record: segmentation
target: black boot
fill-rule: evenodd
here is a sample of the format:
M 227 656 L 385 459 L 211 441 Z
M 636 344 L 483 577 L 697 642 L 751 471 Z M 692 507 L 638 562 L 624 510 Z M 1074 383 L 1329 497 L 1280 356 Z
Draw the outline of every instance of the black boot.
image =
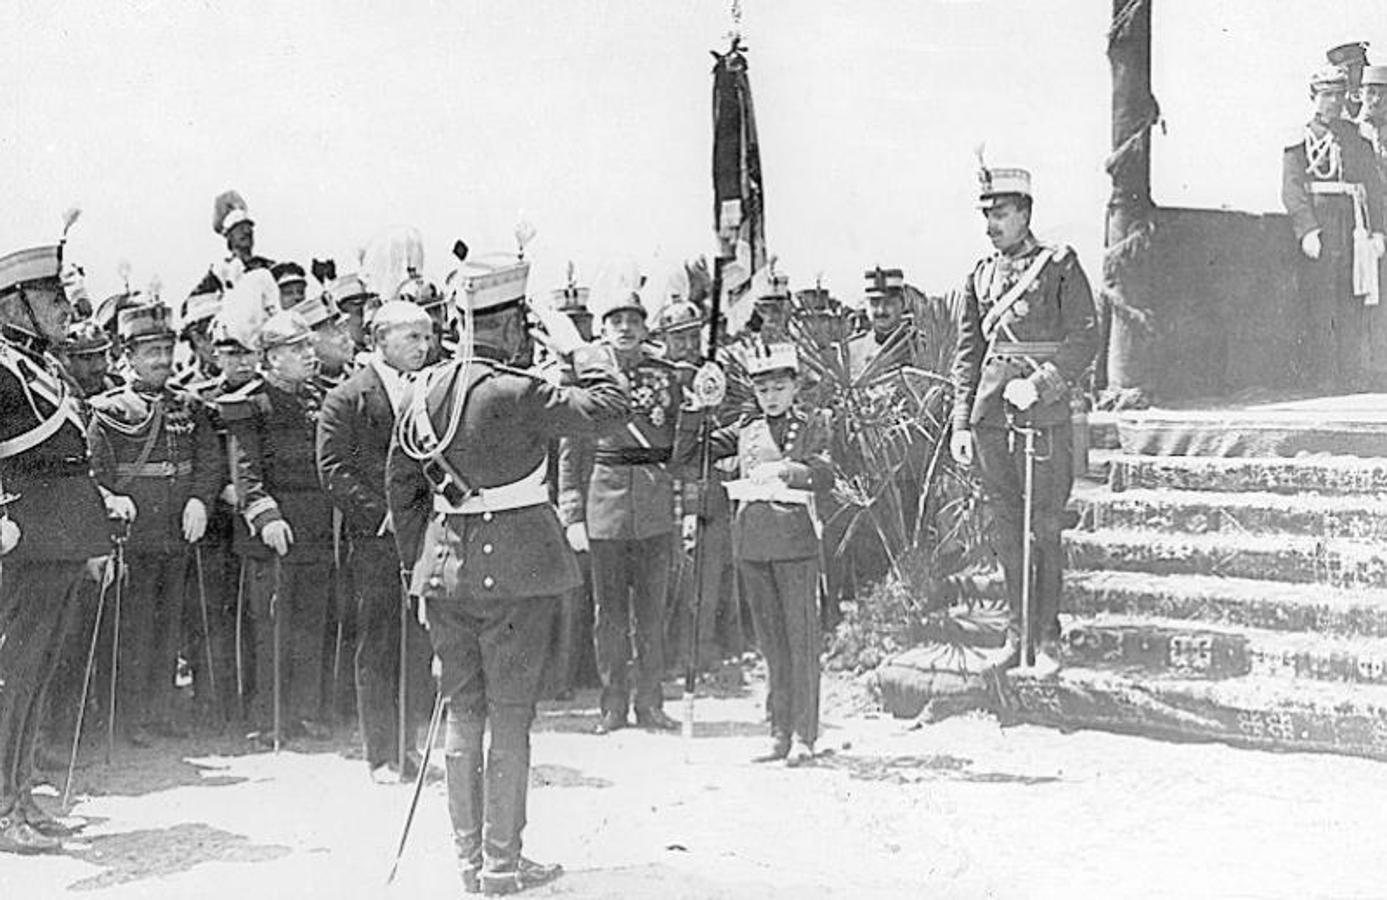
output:
M 459 869 L 465 893 L 478 893 L 481 889 L 480 878 L 483 856 L 483 740 L 485 721 L 479 718 L 458 718 L 450 708 L 446 740 L 445 761 L 448 796 L 448 805 Z
M 488 894 L 507 894 L 553 880 L 562 872 L 561 867 L 541 865 L 521 858 L 522 834 L 525 826 L 530 754 L 530 726 L 533 716 L 533 707 L 510 705 L 493 705 L 489 711 L 492 734 L 486 765 L 486 820 L 484 832 L 485 866 L 481 879 L 483 891 Z

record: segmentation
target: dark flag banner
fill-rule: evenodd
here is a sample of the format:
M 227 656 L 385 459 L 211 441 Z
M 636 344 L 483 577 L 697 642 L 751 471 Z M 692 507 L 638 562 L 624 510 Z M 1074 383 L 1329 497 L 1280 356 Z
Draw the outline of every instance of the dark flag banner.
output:
M 733 236 L 734 257 L 724 266 L 722 279 L 723 297 L 722 310 L 729 333 L 737 332 L 751 315 L 752 303 L 747 299 L 753 276 L 767 264 L 764 224 L 764 201 L 759 147 L 745 53 L 739 39 L 735 38 L 726 54 L 715 54 L 713 97 L 713 177 L 715 196 L 715 228 L 720 234 Z

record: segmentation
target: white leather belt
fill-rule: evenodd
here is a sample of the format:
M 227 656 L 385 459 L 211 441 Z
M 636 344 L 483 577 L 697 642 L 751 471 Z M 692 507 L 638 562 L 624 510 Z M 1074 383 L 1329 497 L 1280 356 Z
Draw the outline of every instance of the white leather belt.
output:
M 727 481 L 723 483 L 730 499 L 743 502 L 766 501 L 800 505 L 811 505 L 814 497 L 812 491 L 792 488 L 779 481 L 760 482 L 744 478 Z
M 435 492 L 433 503 L 435 512 L 447 515 L 473 515 L 517 509 L 549 503 L 549 493 L 544 481 L 545 467 L 542 462 L 534 471 L 520 480 L 496 487 L 478 489 L 459 504 L 453 504 L 446 500 L 441 493 Z

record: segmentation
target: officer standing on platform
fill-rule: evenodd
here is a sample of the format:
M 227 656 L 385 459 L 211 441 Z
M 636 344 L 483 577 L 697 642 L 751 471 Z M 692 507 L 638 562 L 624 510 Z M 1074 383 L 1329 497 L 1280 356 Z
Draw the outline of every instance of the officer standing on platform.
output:
M 571 359 L 576 386 L 561 387 L 512 365 L 529 366 L 532 343 L 526 327 L 525 284 L 530 264 L 510 258 L 497 263 L 467 262 L 456 281 L 470 326 L 463 335 L 473 343 L 456 358 L 429 371 L 405 405 L 387 466 L 389 506 L 402 561 L 408 568 L 412 595 L 420 598 L 434 650 L 441 664 L 441 694 L 448 699 L 447 779 L 454 840 L 465 891 L 506 894 L 551 881 L 562 872 L 559 866 L 534 863 L 521 855 L 530 759 L 529 737 L 554 618 L 562 594 L 578 586 L 580 576 L 544 487 L 544 457 L 553 437 L 591 435 L 604 427 L 618 427 L 629 407 L 615 366 L 603 348 L 583 345 L 568 319 L 553 309 L 540 310 L 554 354 Z M 490 746 L 483 758 L 484 731 L 490 723 Z
M 176 337 L 163 304 L 150 304 L 121 311 L 117 329 L 132 376 L 131 382 L 90 399 L 91 421 L 88 437 L 93 471 L 104 492 L 130 497 L 139 513 L 127 539 L 128 590 L 121 613 L 117 676 L 119 721 L 126 736 L 137 746 L 149 745 L 152 735 L 185 736 L 186 730 L 174 720 L 174 678 L 180 644 L 186 571 L 191 559 L 190 546 L 202 539 L 212 504 L 221 486 L 225 463 L 207 409 L 193 395 L 168 389 Z
M 60 282 L 61 244 L 20 250 L 0 258 L 0 416 L 0 553 L 4 559 L 0 584 L 0 730 L 0 852 L 27 854 L 56 851 L 72 830 L 41 809 L 33 795 L 35 745 L 43 719 L 46 697 L 68 629 L 78 620 L 79 587 L 88 559 L 110 552 L 109 514 L 132 520 L 135 511 L 128 498 L 112 497 L 106 505 L 90 472 L 84 422 L 48 348 L 64 338 L 71 311 Z
M 646 312 L 638 294 L 628 290 L 606 306 L 601 315 L 602 342 L 614 350 L 622 372 L 629 382 L 632 415 L 625 428 L 610 430 L 593 440 L 566 440 L 561 450 L 559 484 L 560 514 L 566 524 L 569 544 L 577 553 L 590 549 L 596 614 L 595 649 L 603 688 L 597 733 L 604 734 L 626 727 L 633 697 L 637 723 L 643 727 L 670 730 L 678 725 L 663 712 L 664 636 L 665 607 L 674 534 L 674 481 L 669 469 L 677 412 L 682 402 L 682 392 L 674 365 L 647 352 Z M 635 687 L 630 684 L 629 668 L 634 668 Z
M 317 433 L 317 462 L 323 486 L 342 516 L 355 596 L 357 640 L 355 655 L 356 704 L 366 762 L 372 778 L 379 783 L 413 777 L 417 769 L 414 754 L 414 726 L 426 716 L 432 692 L 428 680 L 428 651 L 414 614 L 408 615 L 406 646 L 416 652 L 406 655 L 406 759 L 398 759 L 401 602 L 400 562 L 390 526 L 383 474 L 398 410 L 406 393 L 408 375 L 422 368 L 432 337 L 432 321 L 422 309 L 407 301 L 391 301 L 378 309 L 371 320 L 374 348 L 369 361 L 326 395 Z
M 1370 144 L 1360 135 L 1356 124 L 1342 117 L 1349 78 L 1336 66 L 1314 72 L 1309 82 L 1315 115 L 1283 145 L 1282 198 L 1303 255 L 1298 273 L 1302 318 L 1299 324 L 1302 367 L 1313 387 L 1327 392 L 1359 389 L 1363 376 L 1364 303 L 1376 305 L 1380 292 L 1376 268 L 1383 249 L 1383 186 Z M 1365 241 L 1357 241 L 1354 232 L 1362 230 Z
M 258 343 L 263 356 L 263 377 L 219 398 L 219 406 L 232 438 L 232 468 L 240 512 L 249 528 L 250 540 L 243 540 L 242 553 L 256 559 L 247 589 L 253 621 L 256 668 L 252 739 L 266 746 L 274 740 L 305 735 L 316 740 L 331 736 L 320 722 L 324 639 L 329 600 L 332 539 L 332 507 L 318 480 L 315 449 L 317 421 L 322 398 L 313 381 L 315 362 L 310 330 L 299 315 L 286 311 L 269 317 L 260 328 Z M 283 698 L 281 735 L 272 734 L 277 649 L 280 688 Z M 276 649 L 276 624 L 281 632 Z
M 1030 173 L 1020 169 L 982 169 L 980 205 L 986 218 L 987 236 L 997 251 L 979 262 L 965 280 L 952 373 L 954 393 L 950 450 L 959 465 L 976 465 L 996 518 L 992 542 L 1003 569 L 1011 609 L 1006 666 L 1033 664 L 1020 659 L 1023 542 L 1028 527 L 1034 535 L 1034 570 L 1030 646 L 1040 646 L 1033 665 L 1049 671 L 1059 667 L 1059 613 L 1063 561 L 1061 535 L 1064 510 L 1072 484 L 1069 391 L 1092 362 L 1100 338 L 1089 284 L 1072 248 L 1040 243 L 1030 231 L 1032 197 Z M 1037 430 L 1032 523 L 1023 522 L 1025 453 L 1018 427 Z

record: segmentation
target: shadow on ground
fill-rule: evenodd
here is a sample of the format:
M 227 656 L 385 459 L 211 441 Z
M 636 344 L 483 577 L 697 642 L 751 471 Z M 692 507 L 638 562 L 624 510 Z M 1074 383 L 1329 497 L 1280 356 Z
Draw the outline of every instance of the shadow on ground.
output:
M 100 872 L 68 885 L 71 891 L 97 890 L 188 871 L 201 864 L 210 862 L 255 863 L 270 861 L 284 857 L 291 851 L 286 846 L 251 843 L 247 837 L 213 828 L 203 823 L 183 823 L 169 828 L 141 830 L 93 837 L 79 845 L 70 845 L 67 855 L 101 868 Z
M 818 900 L 840 896 L 827 888 L 798 885 L 777 886 L 770 883 L 740 882 L 719 882 L 680 868 L 659 864 L 634 867 L 570 871 L 551 885 L 533 892 L 535 897 L 618 898 L 625 900 L 744 900 L 748 898 L 769 898 L 773 900 Z
M 538 764 L 532 766 L 530 773 L 530 783 L 532 787 L 593 788 L 608 788 L 613 786 L 613 782 L 603 778 L 587 775 L 575 768 L 567 766 L 548 764 Z
M 982 783 L 1016 784 L 1029 787 L 1061 781 L 1057 776 L 1040 776 L 1006 772 L 975 771 L 972 767 L 973 760 L 945 754 L 933 755 L 860 756 L 839 754 L 818 757 L 814 762 L 815 767 L 845 770 L 852 778 L 906 784 L 937 780 L 945 780 Z
M 79 771 L 74 780 L 74 793 L 92 796 L 139 796 L 185 786 L 218 787 L 234 785 L 246 781 L 246 777 L 224 774 L 220 767 L 190 762 L 182 753 L 171 748 L 122 753 L 113 757 L 111 765 L 98 764 Z M 44 779 L 61 791 L 65 773 L 46 772 Z

